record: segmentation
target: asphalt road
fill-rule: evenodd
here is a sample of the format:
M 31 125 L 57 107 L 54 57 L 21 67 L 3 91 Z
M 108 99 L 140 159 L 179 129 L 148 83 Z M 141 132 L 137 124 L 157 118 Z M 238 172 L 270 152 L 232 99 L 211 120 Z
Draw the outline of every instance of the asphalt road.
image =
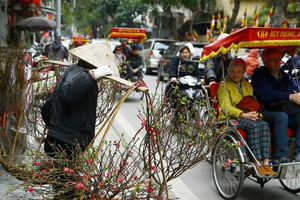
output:
M 212 169 L 211 164 L 205 161 L 202 161 L 196 166 L 186 172 L 178 178 L 168 184 L 172 184 L 172 189 L 170 192 L 170 196 L 184 200 L 217 200 L 222 199 L 219 195 L 214 183 L 212 176 Z M 278 179 L 271 180 L 265 184 L 264 188 L 261 188 L 259 184 L 247 179 L 245 179 L 243 188 L 238 200 L 258 200 L 262 199 L 283 200 L 300 200 L 300 193 L 296 194 L 293 194 L 285 190 L 281 185 Z M 133 137 L 136 132 L 141 126 L 141 121 L 137 118 L 138 110 L 141 106 L 141 105 L 146 103 L 145 100 L 140 100 L 140 93 L 134 92 L 126 99 L 119 112 L 113 126 L 119 133 L 121 132 L 125 133 L 129 137 Z M 153 93 L 157 83 L 156 73 L 152 75 L 145 75 L 144 79 L 151 93 Z M 166 83 L 160 83 L 163 88 Z

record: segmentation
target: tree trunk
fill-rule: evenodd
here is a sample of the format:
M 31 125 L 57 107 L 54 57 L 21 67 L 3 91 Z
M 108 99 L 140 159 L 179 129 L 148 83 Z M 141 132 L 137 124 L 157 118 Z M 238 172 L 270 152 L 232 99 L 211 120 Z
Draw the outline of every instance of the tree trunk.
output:
M 189 27 L 189 31 L 191 35 L 190 40 L 191 41 L 193 41 L 193 25 L 196 17 L 200 12 L 202 10 L 199 9 L 195 11 L 193 11 L 191 22 Z
M 171 33 L 175 41 L 177 38 L 177 36 L 174 28 L 174 24 L 173 23 L 174 19 L 171 9 L 171 7 L 167 7 L 169 8 L 163 9 L 166 10 L 170 17 L 170 21 L 172 22 L 169 23 L 169 27 L 171 31 Z
M 239 11 L 240 5 L 240 0 L 235 0 L 234 3 L 235 1 L 234 10 L 233 8 L 233 13 L 226 27 L 225 33 L 226 33 L 230 34 L 235 22 Z
M 270 26 L 271 27 L 282 27 L 283 22 L 285 19 L 285 15 L 287 7 L 288 1 L 289 0 L 275 0 L 274 3 L 273 13 L 271 17 Z

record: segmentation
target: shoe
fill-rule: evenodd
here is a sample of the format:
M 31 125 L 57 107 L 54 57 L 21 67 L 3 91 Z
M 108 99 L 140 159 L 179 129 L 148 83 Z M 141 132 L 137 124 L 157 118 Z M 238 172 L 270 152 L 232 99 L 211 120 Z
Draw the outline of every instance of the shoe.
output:
M 257 170 L 259 174 L 260 175 L 264 176 L 268 176 L 269 174 L 269 172 L 264 168 L 266 167 L 260 166 L 257 168 Z
M 265 170 L 269 173 L 268 174 L 272 176 L 277 174 L 277 173 L 273 171 L 273 169 L 269 166 L 264 166 Z
M 279 163 L 288 163 L 289 161 L 289 159 L 287 157 L 283 156 L 284 157 L 279 157 L 278 162 Z M 300 158 L 300 157 L 299 156 L 299 158 Z
M 295 162 L 300 162 L 300 152 L 298 152 L 295 158 Z

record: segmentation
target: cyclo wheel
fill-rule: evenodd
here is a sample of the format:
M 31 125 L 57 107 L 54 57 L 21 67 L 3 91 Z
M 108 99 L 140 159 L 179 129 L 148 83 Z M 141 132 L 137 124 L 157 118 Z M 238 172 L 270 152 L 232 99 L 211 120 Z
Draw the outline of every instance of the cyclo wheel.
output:
M 292 193 L 299 193 L 300 191 L 300 178 L 295 178 L 293 179 L 279 179 L 280 182 L 284 188 L 288 191 Z
M 213 178 L 217 189 L 222 198 L 227 199 L 236 199 L 239 195 L 242 189 L 244 181 L 244 164 L 242 161 L 242 154 L 238 146 L 228 147 L 228 144 L 237 143 L 236 139 L 229 133 L 224 133 L 220 139 L 213 152 L 212 162 Z

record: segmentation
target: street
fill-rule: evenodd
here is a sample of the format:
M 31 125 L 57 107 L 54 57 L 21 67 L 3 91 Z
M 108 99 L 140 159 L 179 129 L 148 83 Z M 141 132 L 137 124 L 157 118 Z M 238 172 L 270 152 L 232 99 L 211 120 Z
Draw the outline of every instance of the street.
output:
M 184 200 L 217 200 L 222 199 L 219 195 L 213 181 L 211 164 L 206 161 L 202 161 L 194 168 L 188 170 L 184 174 L 170 182 L 172 186 L 170 193 L 170 197 L 175 198 L 175 197 Z M 300 194 L 293 194 L 285 190 L 278 179 L 271 180 L 265 184 L 264 188 L 262 189 L 259 184 L 245 178 L 243 189 L 240 195 L 237 199 L 240 200 L 264 199 L 285 200 L 300 200 Z M 145 104 L 145 98 L 140 101 L 140 93 L 134 92 L 125 100 L 113 124 L 113 128 L 117 131 L 118 134 L 124 133 L 128 138 L 132 138 L 137 131 L 141 126 L 141 121 L 137 118 L 138 110 L 142 104 Z M 151 93 L 153 93 L 156 86 L 156 72 L 151 75 L 145 75 L 144 79 Z M 161 86 L 164 87 L 165 83 Z

